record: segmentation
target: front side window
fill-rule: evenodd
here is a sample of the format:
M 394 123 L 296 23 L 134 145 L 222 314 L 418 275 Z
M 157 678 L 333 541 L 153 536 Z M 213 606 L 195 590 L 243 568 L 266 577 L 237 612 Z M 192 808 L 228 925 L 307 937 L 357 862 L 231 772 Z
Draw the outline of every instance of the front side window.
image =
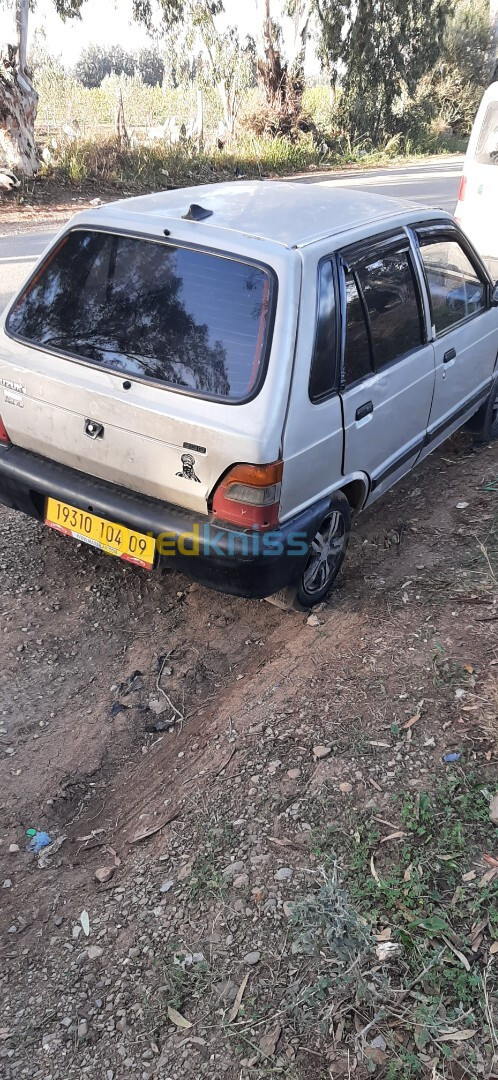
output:
M 257 384 L 264 362 L 270 312 L 271 280 L 263 268 L 204 252 L 129 236 L 78 229 L 68 233 L 17 301 L 8 318 L 7 332 L 32 344 L 60 351 L 123 375 L 150 380 L 195 393 L 237 401 L 249 396 Z
M 347 386 L 372 373 L 370 346 L 363 305 L 359 294 L 355 274 L 347 273 L 345 277 L 346 299 L 346 338 L 345 361 L 345 382 Z
M 370 262 L 358 270 L 358 277 L 368 311 L 376 369 L 393 361 L 416 348 L 420 347 L 423 341 L 421 315 L 417 291 L 408 251 L 401 251 L 384 255 Z
M 425 269 L 432 310 L 432 320 L 438 335 L 487 307 L 487 292 L 485 283 L 481 280 L 458 240 L 450 238 L 421 237 L 420 242 L 420 250 Z

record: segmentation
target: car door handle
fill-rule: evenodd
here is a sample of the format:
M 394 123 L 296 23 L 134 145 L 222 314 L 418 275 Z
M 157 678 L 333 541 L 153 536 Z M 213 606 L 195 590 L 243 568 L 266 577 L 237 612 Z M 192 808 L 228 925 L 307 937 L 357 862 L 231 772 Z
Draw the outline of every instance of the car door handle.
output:
M 443 363 L 447 363 L 451 361 L 456 358 L 456 352 L 455 348 L 451 348 L 444 354 L 443 359 Z
M 370 401 L 365 403 L 356 410 L 355 416 L 356 422 L 362 419 L 373 412 L 373 403 L 374 402 Z

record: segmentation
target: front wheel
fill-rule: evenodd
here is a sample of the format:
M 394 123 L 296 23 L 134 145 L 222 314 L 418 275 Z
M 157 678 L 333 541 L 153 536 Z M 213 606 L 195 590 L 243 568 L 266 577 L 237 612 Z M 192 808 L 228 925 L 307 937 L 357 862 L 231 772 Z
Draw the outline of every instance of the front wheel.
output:
M 351 526 L 351 512 L 348 500 L 342 492 L 338 492 L 332 497 L 329 508 L 310 546 L 308 559 L 301 579 L 297 588 L 296 599 L 302 607 L 309 608 L 323 600 L 340 570 L 347 548 Z

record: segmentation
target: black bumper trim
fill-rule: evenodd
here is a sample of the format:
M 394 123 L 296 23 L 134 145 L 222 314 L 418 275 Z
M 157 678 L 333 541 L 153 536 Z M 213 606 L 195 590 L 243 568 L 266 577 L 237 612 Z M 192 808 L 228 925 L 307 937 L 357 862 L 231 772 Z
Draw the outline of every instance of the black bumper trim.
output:
M 156 539 L 156 566 L 179 570 L 193 580 L 219 591 L 249 597 L 262 598 L 299 581 L 305 565 L 309 545 L 327 511 L 329 499 L 324 498 L 269 533 L 243 532 L 222 523 L 214 523 L 212 518 L 125 489 L 80 472 L 15 446 L 0 448 L 0 503 L 43 522 L 46 497 L 50 496 L 140 532 L 153 534 Z

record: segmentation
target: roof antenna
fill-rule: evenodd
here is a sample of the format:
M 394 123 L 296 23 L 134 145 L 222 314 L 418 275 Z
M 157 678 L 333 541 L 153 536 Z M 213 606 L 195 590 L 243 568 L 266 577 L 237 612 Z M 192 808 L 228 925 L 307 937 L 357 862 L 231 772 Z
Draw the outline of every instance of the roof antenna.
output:
M 202 207 L 198 204 L 191 204 L 187 213 L 181 216 L 184 220 L 201 221 L 213 215 L 213 211 Z

